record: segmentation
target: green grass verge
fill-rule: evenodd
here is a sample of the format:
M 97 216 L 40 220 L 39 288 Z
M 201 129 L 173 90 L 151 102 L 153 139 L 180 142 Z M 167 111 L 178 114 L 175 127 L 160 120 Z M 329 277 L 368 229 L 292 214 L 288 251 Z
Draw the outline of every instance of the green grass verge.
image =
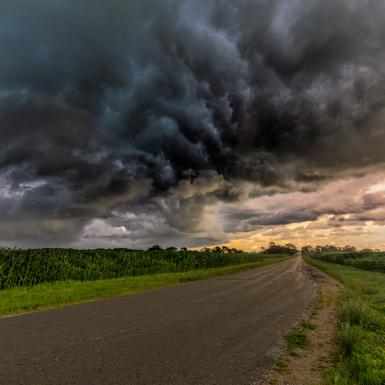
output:
M 197 280 L 202 280 L 217 276 L 225 275 L 260 267 L 283 261 L 290 257 L 284 257 L 270 256 L 258 262 L 218 268 L 196 270 L 179 273 L 168 273 L 119 278 L 105 280 L 87 281 L 64 281 L 27 287 L 18 287 L 0 291 L 0 316 L 15 314 L 39 310 L 98 299 L 106 298 L 119 295 L 136 293 L 162 287 L 171 286 Z
M 339 280 L 345 285 L 345 290 L 341 298 L 339 317 L 339 328 L 338 337 L 339 351 L 336 368 L 328 372 L 326 377 L 329 385 L 385 385 L 385 274 L 377 272 L 372 272 L 306 257 L 307 262 Z

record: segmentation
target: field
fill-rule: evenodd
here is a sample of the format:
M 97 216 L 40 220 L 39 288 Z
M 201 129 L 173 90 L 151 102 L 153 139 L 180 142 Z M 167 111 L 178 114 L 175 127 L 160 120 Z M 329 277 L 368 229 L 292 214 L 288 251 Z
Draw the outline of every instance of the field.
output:
M 385 253 L 381 252 L 359 252 L 343 253 L 327 253 L 313 254 L 313 257 L 319 259 L 331 262 L 354 267 L 366 270 L 373 271 L 377 271 L 385 273 Z
M 106 250 L 81 250 L 59 249 L 28 250 L 0 249 L 0 315 L 22 312 L 107 297 L 157 288 L 244 270 L 258 267 L 284 260 L 288 256 L 282 255 L 269 255 L 242 253 L 206 253 L 190 251 L 132 251 L 124 249 Z
M 62 249 L 40 249 L 34 250 L 0 249 L 0 289 L 7 289 L 18 286 L 32 286 L 37 284 L 70 280 L 81 281 L 107 279 L 163 273 L 172 273 L 189 271 L 258 262 L 268 257 L 267 255 L 247 253 L 227 253 L 188 251 L 170 251 L 166 250 L 152 251 L 136 251 L 124 249 L 109 249 L 86 250 Z
M 354 258 L 350 256 L 334 255 L 318 255 L 317 258 L 306 257 L 308 262 L 341 281 L 346 288 L 342 297 L 340 306 L 338 340 L 339 350 L 336 362 L 336 369 L 330 370 L 327 374 L 327 380 L 329 385 L 381 385 L 385 383 L 385 273 L 368 271 L 349 266 L 356 261 L 369 260 L 368 256 L 361 258 Z M 372 258 L 379 261 L 379 254 Z M 366 262 L 363 266 L 369 266 Z

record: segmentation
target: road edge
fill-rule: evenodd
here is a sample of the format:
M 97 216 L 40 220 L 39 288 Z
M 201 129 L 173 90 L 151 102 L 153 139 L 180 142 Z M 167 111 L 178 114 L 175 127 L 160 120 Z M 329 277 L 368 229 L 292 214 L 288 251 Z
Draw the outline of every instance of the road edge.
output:
M 287 335 L 280 340 L 280 354 L 274 367 L 263 381 L 263 385 L 300 385 L 307 384 L 316 385 L 325 383 L 325 371 L 334 367 L 334 356 L 338 348 L 336 339 L 338 326 L 338 321 L 339 299 L 343 290 L 343 285 L 337 280 L 316 267 L 303 258 L 306 269 L 314 281 L 317 292 L 316 298 L 310 300 L 307 311 L 302 322 L 294 325 Z

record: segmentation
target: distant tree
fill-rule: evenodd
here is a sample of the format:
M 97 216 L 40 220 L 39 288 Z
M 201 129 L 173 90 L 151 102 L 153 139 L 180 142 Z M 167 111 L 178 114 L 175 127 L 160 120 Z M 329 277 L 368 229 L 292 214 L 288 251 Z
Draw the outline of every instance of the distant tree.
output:
M 219 246 L 217 246 L 213 248 L 212 251 L 216 253 L 222 253 L 223 251 L 221 247 Z
M 345 247 L 340 247 L 333 245 L 326 245 L 322 246 L 318 245 L 317 246 L 313 248 L 313 252 L 318 253 L 349 253 L 347 252 L 352 253 L 358 252 L 357 251 L 356 247 L 348 245 L 344 246 Z
M 210 253 L 211 251 L 211 249 L 207 247 L 205 247 L 201 249 L 201 252 L 204 253 Z
M 357 251 L 355 247 L 353 246 L 347 245 L 341 249 L 343 250 L 341 251 L 346 252 L 355 252 Z
M 188 250 L 187 247 L 181 247 L 181 249 L 179 250 L 183 251 L 187 251 Z
M 291 243 L 287 243 L 284 247 L 295 252 L 298 252 L 297 246 L 295 244 Z
M 158 251 L 162 250 L 162 247 L 156 244 L 157 245 L 154 245 L 147 250 L 149 251 Z
M 270 242 L 269 246 L 264 252 L 268 254 L 288 254 L 293 255 L 297 253 L 298 251 L 297 247 L 293 244 L 289 243 L 285 245 L 279 245 L 274 242 Z
M 314 252 L 314 248 L 312 246 L 308 245 L 305 246 L 304 245 L 301 249 L 301 252 L 305 254 L 312 253 Z
M 170 251 L 174 252 L 178 250 L 177 249 L 176 247 L 169 247 L 165 250 Z
M 322 247 L 318 245 L 314 248 L 314 252 L 317 253 L 321 253 L 322 251 Z

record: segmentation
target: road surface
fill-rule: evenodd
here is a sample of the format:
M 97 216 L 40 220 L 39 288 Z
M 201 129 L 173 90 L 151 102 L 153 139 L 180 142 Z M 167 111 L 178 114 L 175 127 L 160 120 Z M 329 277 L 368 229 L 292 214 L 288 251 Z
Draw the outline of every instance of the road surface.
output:
M 272 352 L 281 334 L 286 332 L 293 323 L 300 320 L 307 305 L 314 295 L 314 284 L 300 257 L 296 257 L 271 266 L 174 287 L 170 287 L 139 294 L 130 295 L 42 312 L 0 319 L 0 385 L 224 385 L 242 385 L 257 384 L 266 370 L 272 367 L 275 361 Z

